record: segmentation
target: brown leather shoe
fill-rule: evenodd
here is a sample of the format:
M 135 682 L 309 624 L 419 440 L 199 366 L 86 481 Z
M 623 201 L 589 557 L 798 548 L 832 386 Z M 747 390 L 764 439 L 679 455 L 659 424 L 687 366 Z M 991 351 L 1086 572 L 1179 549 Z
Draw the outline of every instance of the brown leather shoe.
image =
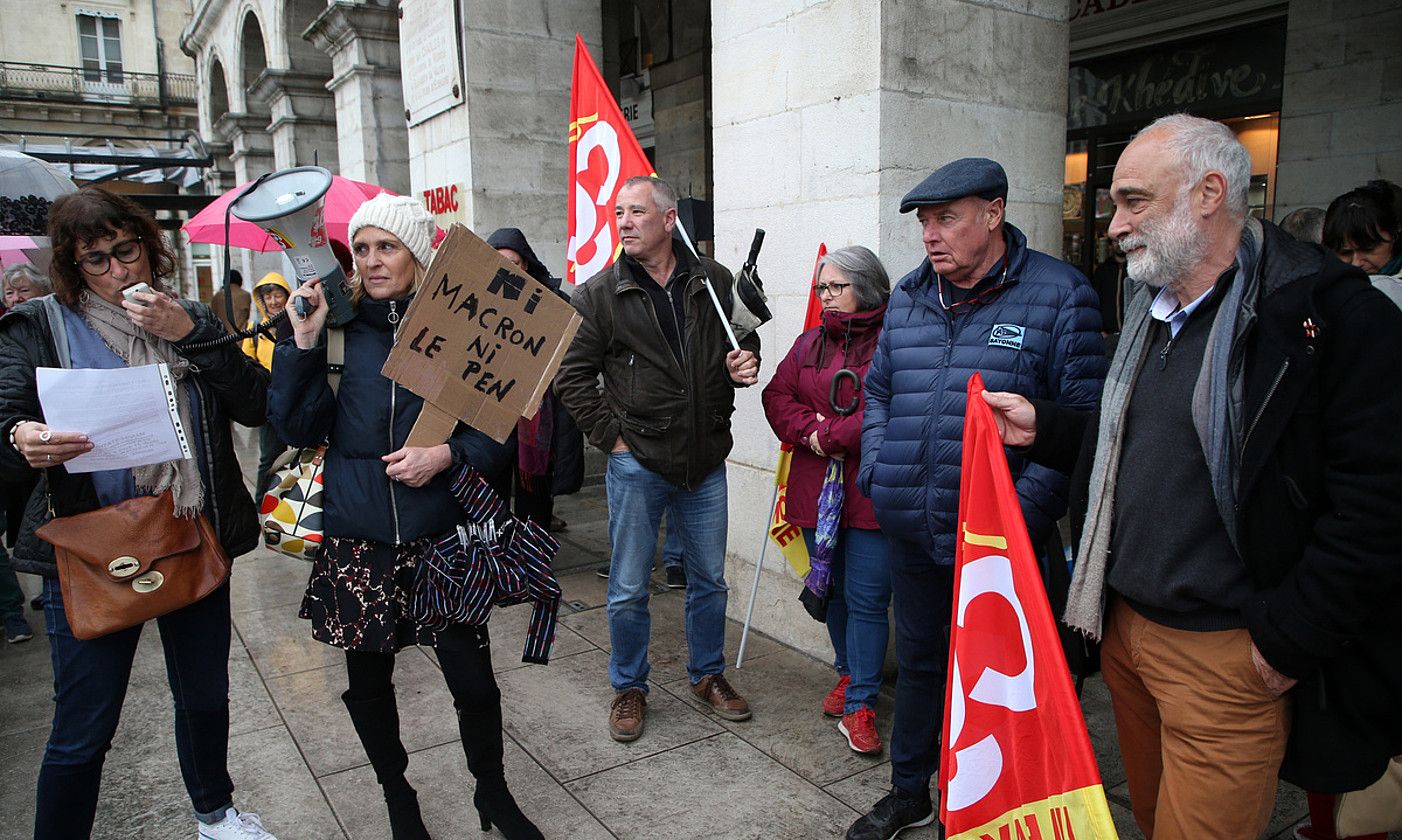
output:
M 617 694 L 612 702 L 609 717 L 609 729 L 611 737 L 617 742 L 630 742 L 639 738 L 643 731 L 645 721 L 646 695 L 644 691 L 638 688 L 631 688 Z
M 751 716 L 751 711 L 747 702 L 728 682 L 722 674 L 705 676 L 700 682 L 691 686 L 691 690 L 696 697 L 709 705 L 716 714 L 725 719 L 733 721 L 748 720 Z

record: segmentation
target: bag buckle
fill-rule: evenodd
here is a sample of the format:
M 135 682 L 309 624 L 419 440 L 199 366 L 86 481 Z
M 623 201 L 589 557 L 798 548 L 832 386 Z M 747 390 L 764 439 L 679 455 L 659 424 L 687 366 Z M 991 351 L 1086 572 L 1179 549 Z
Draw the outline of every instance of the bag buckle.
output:
M 135 556 L 124 555 L 116 558 L 109 563 L 107 567 L 108 572 L 113 578 L 122 579 L 130 577 L 140 571 L 140 562 Z
M 160 589 L 165 581 L 165 577 L 161 572 L 153 570 L 133 580 L 131 584 L 133 590 L 142 594 L 148 594 Z

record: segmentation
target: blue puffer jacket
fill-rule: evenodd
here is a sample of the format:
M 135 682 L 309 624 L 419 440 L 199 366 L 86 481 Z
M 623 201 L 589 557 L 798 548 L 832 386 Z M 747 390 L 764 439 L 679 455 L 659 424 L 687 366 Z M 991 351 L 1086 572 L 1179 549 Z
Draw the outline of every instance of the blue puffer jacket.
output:
M 1080 408 L 1092 408 L 1098 401 L 1106 370 L 1097 298 L 1084 277 L 1070 265 L 1028 248 L 1023 233 L 1007 223 L 1008 267 L 1001 293 L 988 302 L 951 316 L 940 303 L 934 270 L 926 259 L 894 288 L 873 362 L 867 376 L 859 488 L 872 499 L 879 523 L 886 535 L 915 543 L 941 565 L 953 564 L 967 383 L 973 372 L 980 372 L 989 390 L 1014 392 Z M 1009 462 L 1033 545 L 1042 545 L 1066 509 L 1067 477 L 1009 453 Z
M 463 521 L 464 513 L 449 491 L 451 469 L 443 471 L 421 489 L 389 481 L 381 457 L 402 448 L 423 404 L 422 399 L 379 373 L 393 344 L 394 331 L 388 315 L 406 313 L 410 300 L 378 301 L 363 299 L 345 330 L 345 365 L 337 396 L 327 384 L 327 350 L 324 342 L 310 350 L 298 349 L 290 338 L 275 347 L 272 383 L 269 389 L 269 422 L 279 436 L 291 446 L 315 446 L 330 439 L 325 464 L 324 533 L 328 536 L 373 540 L 385 543 L 405 543 L 421 537 L 441 535 Z M 468 462 L 490 480 L 509 466 L 514 456 L 514 441 L 501 445 L 471 427 L 460 424 L 449 442 L 455 465 Z

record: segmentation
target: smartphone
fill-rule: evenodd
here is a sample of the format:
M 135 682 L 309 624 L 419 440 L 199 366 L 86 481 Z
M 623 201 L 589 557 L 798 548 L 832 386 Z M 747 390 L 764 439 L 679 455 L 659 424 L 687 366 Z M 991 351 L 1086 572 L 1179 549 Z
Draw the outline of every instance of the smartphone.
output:
M 134 295 L 139 292 L 151 293 L 153 290 L 147 283 L 141 282 L 122 291 L 123 297 L 128 301 L 142 305 L 148 305 L 143 302 L 135 298 Z

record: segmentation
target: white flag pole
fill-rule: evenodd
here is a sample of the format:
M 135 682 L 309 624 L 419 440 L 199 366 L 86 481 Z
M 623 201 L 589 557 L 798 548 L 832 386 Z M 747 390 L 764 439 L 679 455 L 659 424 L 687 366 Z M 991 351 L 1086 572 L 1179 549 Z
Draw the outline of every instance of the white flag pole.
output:
M 767 518 L 762 541 L 762 548 L 756 565 L 755 572 L 738 650 L 735 668 L 741 670 L 757 596 L 761 572 L 768 546 L 771 540 Z M 779 486 L 776 481 L 770 505 L 767 509 L 771 516 L 777 501 Z
M 714 307 L 720 318 L 730 345 L 735 350 L 741 349 L 730 323 L 728 314 L 724 310 L 712 285 L 703 273 L 703 281 Z M 699 262 L 700 255 L 690 238 L 679 216 L 676 221 L 676 228 L 680 233 L 683 241 Z

